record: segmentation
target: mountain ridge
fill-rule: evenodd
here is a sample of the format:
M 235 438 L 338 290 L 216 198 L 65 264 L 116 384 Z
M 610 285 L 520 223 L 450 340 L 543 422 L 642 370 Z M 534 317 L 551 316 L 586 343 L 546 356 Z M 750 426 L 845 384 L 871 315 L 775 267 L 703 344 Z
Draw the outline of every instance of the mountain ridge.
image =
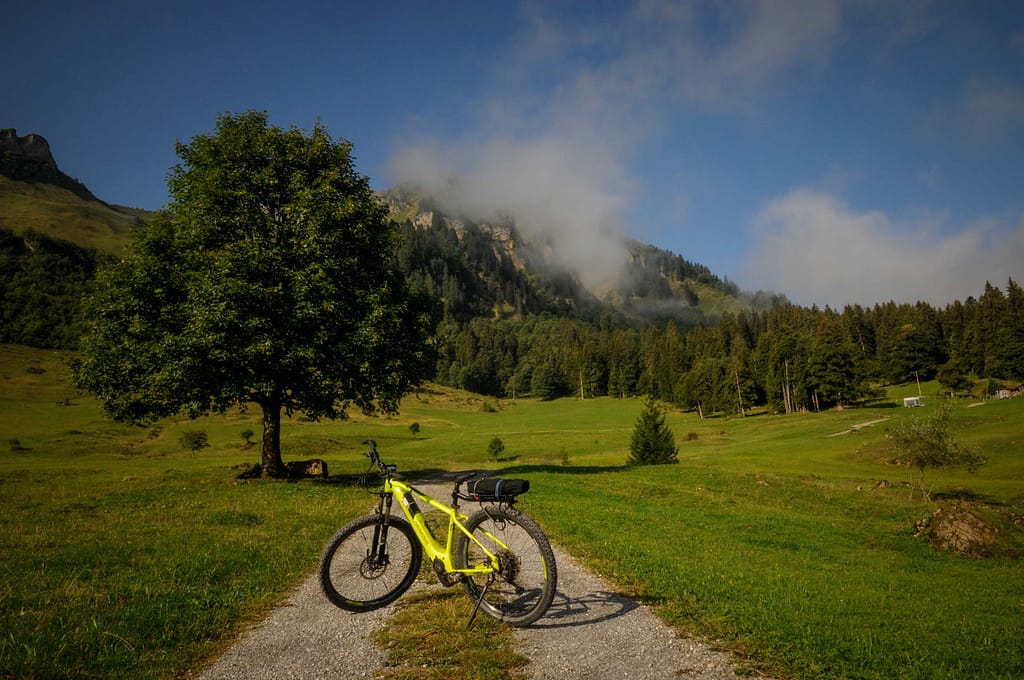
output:
M 110 204 L 95 196 L 85 184 L 61 171 L 45 138 L 35 133 L 19 136 L 14 128 L 0 129 L 0 227 L 17 236 L 41 234 L 88 249 L 92 248 L 112 254 L 119 253 L 130 237 L 130 232 L 152 213 L 148 211 Z
M 745 294 L 734 284 L 713 274 L 707 267 L 640 241 L 621 239 L 621 269 L 596 285 L 585 286 L 580 273 L 565 265 L 551 239 L 535 235 L 527 239 L 512 218 L 481 220 L 446 209 L 437 197 L 422 195 L 405 185 L 378 192 L 405 236 L 396 258 L 411 284 L 432 301 L 436 318 L 466 322 L 472 319 L 521 319 L 536 313 L 590 319 L 612 314 L 625 323 L 675 322 L 685 327 L 713 325 L 724 313 L 771 307 L 786 301 L 779 294 Z M 79 304 L 67 282 L 87 282 L 104 256 L 120 256 L 133 231 L 153 213 L 109 204 L 96 197 L 83 183 L 62 173 L 45 138 L 34 133 L 20 137 L 12 127 L 0 130 L 0 243 L 3 247 L 6 308 L 25 311 L 19 300 L 35 290 L 52 290 L 50 305 L 65 308 L 41 324 L 26 323 L 33 331 L 20 330 L 17 318 L 4 319 L 8 326 L 7 340 L 49 346 L 66 343 L 69 335 L 48 327 L 72 319 Z M 73 255 L 69 245 L 81 249 L 85 255 Z
M 422 240 L 424 230 L 448 230 L 478 256 L 472 261 L 482 265 L 481 258 L 489 250 L 497 261 L 490 268 L 501 268 L 504 257 L 518 270 L 528 270 L 556 296 L 568 299 L 564 310 L 579 313 L 607 311 L 611 308 L 629 318 L 658 322 L 670 320 L 689 326 L 713 324 L 723 313 L 752 309 L 763 310 L 788 302 L 783 295 L 767 292 L 745 293 L 735 284 L 712 273 L 708 267 L 652 245 L 623 237 L 620 241 L 622 261 L 618 272 L 608 273 L 597 285 L 585 286 L 579 273 L 559 261 L 550 241 L 523 236 L 513 219 L 487 220 L 447 211 L 433 197 L 420 195 L 413 187 L 403 186 L 379 192 L 395 219 L 404 227 L 407 240 Z M 427 272 L 407 262 L 402 263 L 407 275 L 427 276 Z M 511 301 L 493 298 L 487 307 Z M 434 272 L 433 286 L 443 285 Z M 486 277 L 486 271 L 477 271 L 478 275 Z
M 46 183 L 61 187 L 87 201 L 96 201 L 102 203 L 83 183 L 69 176 L 60 170 L 52 154 L 48 141 L 41 135 L 34 133 L 19 137 L 15 128 L 0 129 L 0 174 L 19 181 Z

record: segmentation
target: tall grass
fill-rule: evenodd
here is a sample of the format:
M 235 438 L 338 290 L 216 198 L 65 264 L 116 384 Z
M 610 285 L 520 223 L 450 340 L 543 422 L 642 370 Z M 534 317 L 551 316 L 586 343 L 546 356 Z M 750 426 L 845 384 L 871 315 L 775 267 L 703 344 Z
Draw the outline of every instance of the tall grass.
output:
M 259 618 L 314 568 L 322 544 L 346 520 L 369 509 L 374 498 L 348 480 L 368 468 L 359 441 L 376 438 L 386 459 L 411 476 L 455 469 L 496 468 L 498 473 L 528 476 L 533 485 L 521 504 L 555 540 L 653 605 L 673 625 L 734 650 L 752 665 L 795 678 L 1023 677 L 1024 568 L 1014 558 L 975 559 L 938 552 L 911 534 L 911 525 L 934 509 L 899 484 L 912 479 L 908 469 L 892 465 L 882 423 L 833 437 L 867 421 L 908 417 L 911 411 L 889 405 L 831 413 L 700 420 L 693 414 L 668 413 L 681 452 L 678 466 L 626 467 L 630 432 L 642 405 L 636 400 L 495 401 L 439 389 L 406 399 L 401 416 L 330 423 L 286 422 L 283 433 L 285 459 L 324 457 L 333 475 L 328 483 L 236 482 L 234 465 L 258 460 L 241 433 L 258 429 L 259 414 L 242 412 L 191 422 L 165 421 L 144 429 L 115 425 L 101 417 L 92 401 L 68 389 L 61 355 L 3 346 L 0 357 L 0 548 L 0 677 L 157 677 L 179 675 L 224 646 L 244 623 Z M 929 472 L 936 493 L 983 499 L 1000 515 L 1024 512 L 1024 401 L 956 406 L 954 433 L 982 450 L 990 462 L 973 475 L 961 470 Z M 198 429 L 208 432 L 210 447 L 196 453 L 181 447 L 181 432 Z M 1024 549 L 1020 528 L 1007 523 L 1003 538 L 1008 549 Z M 506 444 L 501 463 L 487 453 L 494 436 Z M 513 673 L 519 662 L 511 655 L 505 672 Z M 875 489 L 880 478 L 894 486 Z

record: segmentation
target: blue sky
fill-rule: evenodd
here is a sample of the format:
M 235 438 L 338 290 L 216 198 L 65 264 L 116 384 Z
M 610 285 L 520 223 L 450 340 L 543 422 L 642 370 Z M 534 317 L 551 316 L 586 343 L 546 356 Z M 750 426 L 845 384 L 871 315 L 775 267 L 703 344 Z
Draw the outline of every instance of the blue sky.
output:
M 701 263 L 748 290 L 773 289 L 804 305 L 926 301 L 942 305 L 1024 277 L 1024 3 L 904 0 L 773 0 L 565 2 L 272 2 L 79 3 L 42 1 L 7 6 L 0 24 L 0 62 L 6 66 L 0 97 L 0 126 L 46 136 L 60 167 L 109 202 L 156 210 L 167 201 L 166 175 L 176 162 L 173 144 L 212 131 L 218 113 L 265 109 L 274 124 L 308 129 L 318 117 L 334 136 L 353 141 L 358 168 L 378 189 L 411 180 L 444 193 L 446 201 L 481 218 L 511 214 L 525 230 L 550 236 L 565 261 L 596 283 L 621 259 L 620 236 L 637 238 Z

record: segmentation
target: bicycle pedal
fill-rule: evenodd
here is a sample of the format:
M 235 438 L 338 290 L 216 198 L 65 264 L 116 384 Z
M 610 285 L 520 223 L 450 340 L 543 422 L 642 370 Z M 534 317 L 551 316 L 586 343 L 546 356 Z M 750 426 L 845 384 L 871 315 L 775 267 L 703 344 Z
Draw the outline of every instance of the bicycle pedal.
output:
M 433 568 L 441 584 L 445 587 L 451 587 L 461 580 L 461 574 L 451 574 L 446 571 L 443 562 L 436 558 L 432 563 Z

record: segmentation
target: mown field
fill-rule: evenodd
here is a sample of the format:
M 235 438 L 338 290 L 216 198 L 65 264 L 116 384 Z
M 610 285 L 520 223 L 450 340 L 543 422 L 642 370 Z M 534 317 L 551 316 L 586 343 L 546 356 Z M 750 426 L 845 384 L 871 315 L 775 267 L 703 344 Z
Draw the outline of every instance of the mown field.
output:
M 247 447 L 241 432 L 260 429 L 258 411 L 132 429 L 103 419 L 91 400 L 69 388 L 61 355 L 6 345 L 0 352 L 0 676 L 157 678 L 180 676 L 229 643 L 237 629 L 260 617 L 314 568 L 323 543 L 345 521 L 368 510 L 374 498 L 350 480 L 367 469 L 360 441 L 373 436 L 386 457 L 409 475 L 487 467 L 532 480 L 523 504 L 557 543 L 652 606 L 672 625 L 734 651 L 748 667 L 792 678 L 1024 678 L 1024 566 L 1024 530 L 1005 517 L 1024 512 L 1024 400 L 956 405 L 955 436 L 979 447 L 990 462 L 978 471 L 928 471 L 926 478 L 937 498 L 928 504 L 900 483 L 914 480 L 911 470 L 890 464 L 885 424 L 926 411 L 939 400 L 925 386 L 925 407 L 914 411 L 890 404 L 818 414 L 699 420 L 695 414 L 668 413 L 680 452 L 679 465 L 638 468 L 625 467 L 631 430 L 642 404 L 637 400 L 498 401 L 434 388 L 406 399 L 400 416 L 325 423 L 286 420 L 282 436 L 285 459 L 324 458 L 331 468 L 328 482 L 238 482 L 238 465 L 257 462 L 258 449 Z M 939 552 L 911 532 L 914 523 L 954 497 L 980 501 L 1001 532 L 992 558 L 973 558 Z M 208 433 L 211 446 L 194 454 L 180 443 L 184 432 L 199 429 Z M 494 436 L 503 439 L 506 461 L 490 461 L 486 448 Z M 887 419 L 844 435 L 854 425 Z

